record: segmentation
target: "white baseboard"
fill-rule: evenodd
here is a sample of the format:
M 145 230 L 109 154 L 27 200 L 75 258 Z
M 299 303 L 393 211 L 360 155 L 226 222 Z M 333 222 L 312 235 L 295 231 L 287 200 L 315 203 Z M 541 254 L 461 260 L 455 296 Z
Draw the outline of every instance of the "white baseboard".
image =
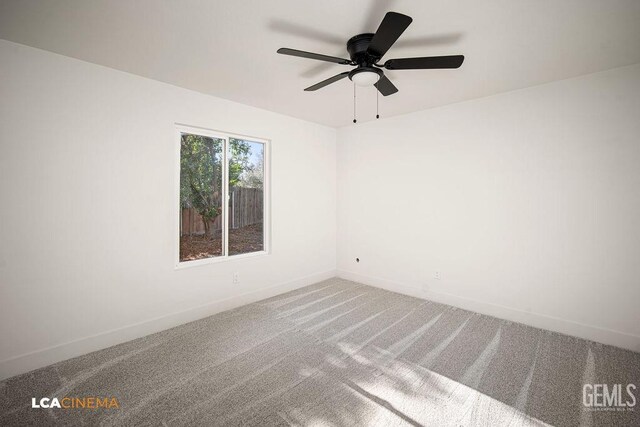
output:
M 475 312 L 556 332 L 638 352 L 640 352 L 640 336 L 585 324 L 550 316 L 516 309 L 500 305 L 470 299 L 447 293 L 422 289 L 386 279 L 367 276 L 343 270 L 337 270 L 338 277 L 372 286 L 377 287 L 415 297 L 445 304 Z
M 250 292 L 224 299 L 215 301 L 186 310 L 147 320 L 142 322 L 64 343 L 0 361 L 0 380 L 34 370 L 55 363 L 125 342 L 203 318 L 228 310 L 331 278 L 336 276 L 336 270 L 329 270 Z

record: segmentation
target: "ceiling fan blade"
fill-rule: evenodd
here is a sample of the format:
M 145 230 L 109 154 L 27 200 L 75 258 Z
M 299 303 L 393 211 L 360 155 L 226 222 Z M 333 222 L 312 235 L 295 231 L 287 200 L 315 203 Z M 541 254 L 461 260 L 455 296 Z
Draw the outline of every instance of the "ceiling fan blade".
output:
M 367 50 L 370 55 L 379 58 L 383 56 L 412 22 L 412 18 L 408 16 L 394 12 L 388 12 L 385 16 L 378 29 L 373 37 Z
M 383 74 L 375 85 L 374 85 L 383 96 L 387 96 L 398 92 L 398 90 L 392 82 L 384 75 Z
M 464 60 L 464 55 L 452 55 L 450 56 L 443 56 L 425 57 L 409 58 L 391 59 L 385 62 L 384 67 L 387 69 L 395 70 L 420 69 L 444 69 L 459 68 L 462 64 Z
M 347 59 L 341 58 L 320 54 L 303 51 L 287 48 L 281 48 L 277 50 L 277 53 L 282 54 L 312 59 L 340 64 L 344 64 L 347 65 L 351 63 L 351 61 Z
M 344 72 L 329 78 L 305 89 L 303 90 L 307 91 L 314 91 L 324 87 L 348 76 L 350 72 Z

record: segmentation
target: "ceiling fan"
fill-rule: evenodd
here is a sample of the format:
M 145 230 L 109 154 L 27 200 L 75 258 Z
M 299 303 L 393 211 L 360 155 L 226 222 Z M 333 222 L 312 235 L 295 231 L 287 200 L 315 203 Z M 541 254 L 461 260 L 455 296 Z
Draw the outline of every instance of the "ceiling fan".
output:
M 398 92 L 397 88 L 384 74 L 382 68 L 390 70 L 429 69 L 450 69 L 459 68 L 464 60 L 464 55 L 458 55 L 389 59 L 381 65 L 380 60 L 412 22 L 411 17 L 395 12 L 388 12 L 385 16 L 375 34 L 367 33 L 356 35 L 347 41 L 347 50 L 351 59 L 342 58 L 281 47 L 276 53 L 329 62 L 344 65 L 357 66 L 353 70 L 341 73 L 306 88 L 305 91 L 315 91 L 340 80 L 348 76 L 356 85 L 365 86 L 373 84 L 382 95 L 387 96 Z

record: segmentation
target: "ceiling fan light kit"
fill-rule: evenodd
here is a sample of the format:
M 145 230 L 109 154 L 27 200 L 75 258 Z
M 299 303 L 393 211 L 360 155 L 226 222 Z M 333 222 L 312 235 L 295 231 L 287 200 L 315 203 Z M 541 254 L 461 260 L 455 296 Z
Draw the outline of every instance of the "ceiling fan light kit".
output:
M 349 79 L 359 86 L 370 86 L 378 82 L 382 75 L 382 71 L 376 68 L 370 67 L 359 67 L 349 72 Z
M 402 70 L 415 69 L 452 69 L 459 68 L 465 59 L 463 55 L 389 59 L 382 65 L 378 63 L 386 53 L 411 23 L 411 17 L 395 12 L 387 12 L 376 33 L 366 33 L 357 35 L 349 39 L 347 43 L 347 51 L 351 59 L 341 58 L 309 52 L 286 48 L 279 48 L 277 53 L 345 65 L 356 66 L 352 71 L 338 74 L 304 89 L 306 91 L 314 91 L 347 77 L 357 86 L 367 86 L 374 85 L 380 94 L 387 97 L 399 91 L 385 75 L 382 69 Z M 355 110 L 355 86 L 354 88 L 354 112 Z

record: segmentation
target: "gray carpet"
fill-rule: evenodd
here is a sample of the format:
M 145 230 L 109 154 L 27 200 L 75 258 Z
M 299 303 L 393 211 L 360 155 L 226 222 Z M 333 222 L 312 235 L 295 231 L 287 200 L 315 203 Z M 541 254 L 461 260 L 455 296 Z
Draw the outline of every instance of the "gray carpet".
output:
M 640 425 L 640 401 L 634 411 L 591 411 L 582 406 L 583 383 L 640 384 L 640 354 L 550 332 L 334 278 L 324 282 L 12 378 L 0 383 L 0 425 L 376 425 L 484 426 L 512 425 Z M 32 396 L 114 396 L 119 400 L 120 409 L 31 409 Z

